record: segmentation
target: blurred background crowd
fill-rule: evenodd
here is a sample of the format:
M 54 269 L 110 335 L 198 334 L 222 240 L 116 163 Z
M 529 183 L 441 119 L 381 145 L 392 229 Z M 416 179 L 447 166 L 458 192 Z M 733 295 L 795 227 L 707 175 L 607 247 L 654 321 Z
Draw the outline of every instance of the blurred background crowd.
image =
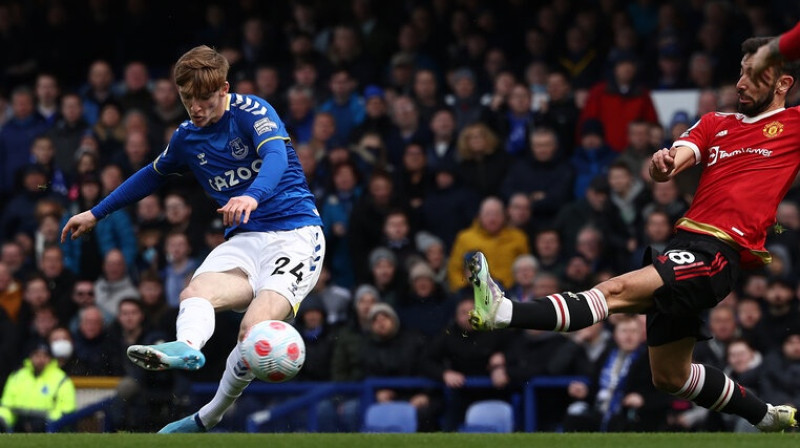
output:
M 448 404 L 436 392 L 380 390 L 377 400 L 408 399 L 418 408 L 422 429 L 455 429 L 467 403 L 486 396 L 507 398 L 531 375 L 587 375 L 591 381 L 541 395 L 540 428 L 547 430 L 733 430 L 744 426 L 655 391 L 650 382 L 641 318 L 624 315 L 569 336 L 531 332 L 473 333 L 467 322 L 472 293 L 464 273 L 464 259 L 481 249 L 509 297 L 520 302 L 565 290 L 577 291 L 640 265 L 647 246 L 662 249 L 689 203 L 700 172 L 691 170 L 676 181 L 654 184 L 646 173 L 649 156 L 688 129 L 701 114 L 712 111 L 735 112 L 741 41 L 750 36 L 776 35 L 797 22 L 800 11 L 797 1 L 609 0 L 200 1 L 6 0 L 0 2 L 0 385 L 21 366 L 36 373 L 53 364 L 71 376 L 122 376 L 116 428 L 149 431 L 197 407 L 187 388 L 192 381 L 217 381 L 241 316 L 232 312 L 218 314 L 216 334 L 204 351 L 210 363 L 198 373 L 148 373 L 134 367 L 123 355 L 127 345 L 173 338 L 179 292 L 205 255 L 225 238 L 215 208 L 191 176 L 173 178 L 165 189 L 107 217 L 85 238 L 59 243 L 60 229 L 70 215 L 89 209 L 163 149 L 177 125 L 187 118 L 170 77 L 170 64 L 183 52 L 200 43 L 215 47 L 231 62 L 231 91 L 266 98 L 284 119 L 324 222 L 328 252 L 321 281 L 302 306 L 295 322 L 306 340 L 308 360 L 298 380 L 356 381 L 369 376 L 428 376 L 458 390 L 465 376 L 490 376 L 496 389 L 455 393 Z M 697 360 L 718 366 L 770 402 L 800 404 L 800 316 L 797 311 L 800 252 L 800 189 L 793 188 L 781 206 L 767 245 L 775 261 L 763 270 L 746 273 L 733 293 L 707 319 L 715 339 L 698 345 Z M 659 118 L 650 93 L 678 89 L 698 90 L 697 116 L 682 111 Z M 343 397 L 320 404 L 319 411 L 327 430 L 357 430 L 357 405 Z M 256 399 L 240 408 L 265 406 Z

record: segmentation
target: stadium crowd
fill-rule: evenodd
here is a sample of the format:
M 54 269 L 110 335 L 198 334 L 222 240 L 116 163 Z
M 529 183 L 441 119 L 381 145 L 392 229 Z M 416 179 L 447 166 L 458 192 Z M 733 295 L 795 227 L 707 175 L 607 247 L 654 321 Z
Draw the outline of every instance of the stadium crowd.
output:
M 800 6 L 794 1 L 611 0 L 487 1 L 482 0 L 229 2 L 201 1 L 0 1 L 0 306 L 0 425 L 36 430 L 19 394 L 40 394 L 35 378 L 47 374 L 60 386 L 59 368 L 71 376 L 121 376 L 113 419 L 117 429 L 153 430 L 191 409 L 190 382 L 216 380 L 233 345 L 240 314 L 219 313 L 216 334 L 204 351 L 209 362 L 200 372 L 147 372 L 132 365 L 123 354 L 126 346 L 173 339 L 179 293 L 203 256 L 223 241 L 224 226 L 198 186 L 176 176 L 163 196 L 153 195 L 102 220 L 89 236 L 59 244 L 60 229 L 71 215 L 89 209 L 162 150 L 175 128 L 187 117 L 170 76 L 170 60 L 197 44 L 217 47 L 231 63 L 231 91 L 261 96 L 272 104 L 286 123 L 325 225 L 328 253 L 321 280 L 301 307 L 295 322 L 306 342 L 308 357 L 297 381 L 357 381 L 369 376 L 428 376 L 454 389 L 450 402 L 432 391 L 378 390 L 376 400 L 408 399 L 419 411 L 421 430 L 456 430 L 469 403 L 487 397 L 506 399 L 533 375 L 585 375 L 592 380 L 540 395 L 540 429 L 552 430 L 749 430 L 743 421 L 714 414 L 656 391 L 651 383 L 641 318 L 623 315 L 570 335 L 521 332 L 476 333 L 468 325 L 473 293 L 464 273 L 464 259 L 477 249 L 485 253 L 496 277 L 515 300 L 524 301 L 565 290 L 584 290 L 600 280 L 639 266 L 647 247 L 664 248 L 674 224 L 689 205 L 700 171 L 687 172 L 674 182 L 652 183 L 646 170 L 650 155 L 687 130 L 697 118 L 685 112 L 659 118 L 650 96 L 651 90 L 698 89 L 698 116 L 711 111 L 735 112 L 740 42 L 751 35 L 775 35 L 797 22 Z M 779 208 L 776 227 L 767 240 L 774 263 L 744 276 L 733 294 L 707 316 L 714 339 L 698 345 L 696 360 L 719 367 L 770 402 L 800 405 L 800 313 L 800 188 L 793 188 Z M 358 430 L 358 405 L 347 396 L 319 405 L 321 430 Z M 460 390 L 465 376 L 490 376 L 495 390 Z M 63 407 L 39 414 L 50 420 L 71 409 L 68 398 L 51 399 Z M 238 408 L 256 410 L 266 405 L 257 397 L 247 397 Z M 8 410 L 17 411 L 28 426 L 16 425 Z

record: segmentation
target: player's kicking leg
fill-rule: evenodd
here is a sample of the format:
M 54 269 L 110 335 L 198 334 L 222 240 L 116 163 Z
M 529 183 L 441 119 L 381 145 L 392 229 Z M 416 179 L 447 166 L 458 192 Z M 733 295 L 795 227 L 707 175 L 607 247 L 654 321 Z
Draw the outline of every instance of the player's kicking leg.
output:
M 217 390 L 213 398 L 196 413 L 167 425 L 158 432 L 163 433 L 173 433 L 204 432 L 216 426 L 221 420 L 225 412 L 229 409 L 255 377 L 247 365 L 242 361 L 241 348 L 241 342 L 247 329 L 260 322 L 267 320 L 282 320 L 292 315 L 292 306 L 288 300 L 276 292 L 268 290 L 264 290 L 252 301 L 241 323 L 238 341 L 226 360 L 226 367 Z

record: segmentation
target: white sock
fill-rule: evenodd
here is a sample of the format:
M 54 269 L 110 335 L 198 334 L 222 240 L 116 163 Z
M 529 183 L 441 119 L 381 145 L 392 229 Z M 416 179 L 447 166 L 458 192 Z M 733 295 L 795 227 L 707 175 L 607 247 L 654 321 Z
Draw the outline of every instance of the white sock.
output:
M 180 302 L 179 312 L 176 323 L 177 341 L 183 341 L 193 348 L 199 350 L 203 347 L 213 334 L 215 326 L 215 317 L 214 308 L 208 300 L 197 297 L 192 297 Z
M 512 315 L 513 308 L 512 303 L 509 299 L 504 297 L 498 306 L 497 312 L 495 316 L 495 321 L 494 323 L 496 328 L 503 328 L 507 327 L 510 323 Z
M 225 413 L 232 405 L 254 378 L 252 372 L 244 364 L 241 360 L 240 341 L 233 349 L 229 355 L 226 362 L 226 367 L 216 392 L 211 401 L 201 408 L 198 412 L 199 417 L 207 430 L 219 423 Z
M 758 428 L 769 427 L 773 425 L 774 421 L 774 416 L 773 407 L 771 404 L 767 404 L 767 411 L 765 415 L 761 421 L 755 426 Z

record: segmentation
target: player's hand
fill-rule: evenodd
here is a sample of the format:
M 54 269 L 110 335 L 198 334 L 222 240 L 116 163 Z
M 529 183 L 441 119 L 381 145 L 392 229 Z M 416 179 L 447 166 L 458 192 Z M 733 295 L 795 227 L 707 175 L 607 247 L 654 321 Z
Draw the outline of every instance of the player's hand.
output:
M 459 372 L 452 370 L 446 370 L 443 375 L 443 381 L 447 387 L 452 388 L 460 388 L 464 385 L 465 379 L 464 375 Z
M 637 409 L 641 408 L 644 404 L 644 399 L 641 394 L 637 393 L 630 393 L 623 398 L 623 406 L 630 408 Z
M 581 400 L 585 398 L 588 394 L 588 386 L 582 382 L 574 381 L 568 385 L 568 395 L 576 399 Z
M 98 221 L 89 209 L 77 215 L 72 216 L 65 225 L 61 234 L 61 243 L 64 243 L 71 231 L 71 239 L 74 240 L 84 234 L 92 230 Z
M 676 149 L 674 148 L 669 149 L 663 148 L 653 154 L 650 167 L 650 174 L 653 180 L 657 182 L 664 182 L 670 178 L 672 172 L 675 167 L 675 159 Z
M 778 49 L 778 39 L 776 38 L 763 45 L 754 53 L 750 59 L 750 64 L 748 76 L 757 87 L 762 83 L 770 85 L 774 77 L 773 71 L 768 69 L 782 61 L 782 57 Z
M 221 208 L 217 209 L 217 212 L 223 215 L 223 225 L 228 226 L 248 223 L 249 219 L 250 213 L 257 208 L 258 204 L 255 198 L 245 195 L 230 198 L 226 205 Z

